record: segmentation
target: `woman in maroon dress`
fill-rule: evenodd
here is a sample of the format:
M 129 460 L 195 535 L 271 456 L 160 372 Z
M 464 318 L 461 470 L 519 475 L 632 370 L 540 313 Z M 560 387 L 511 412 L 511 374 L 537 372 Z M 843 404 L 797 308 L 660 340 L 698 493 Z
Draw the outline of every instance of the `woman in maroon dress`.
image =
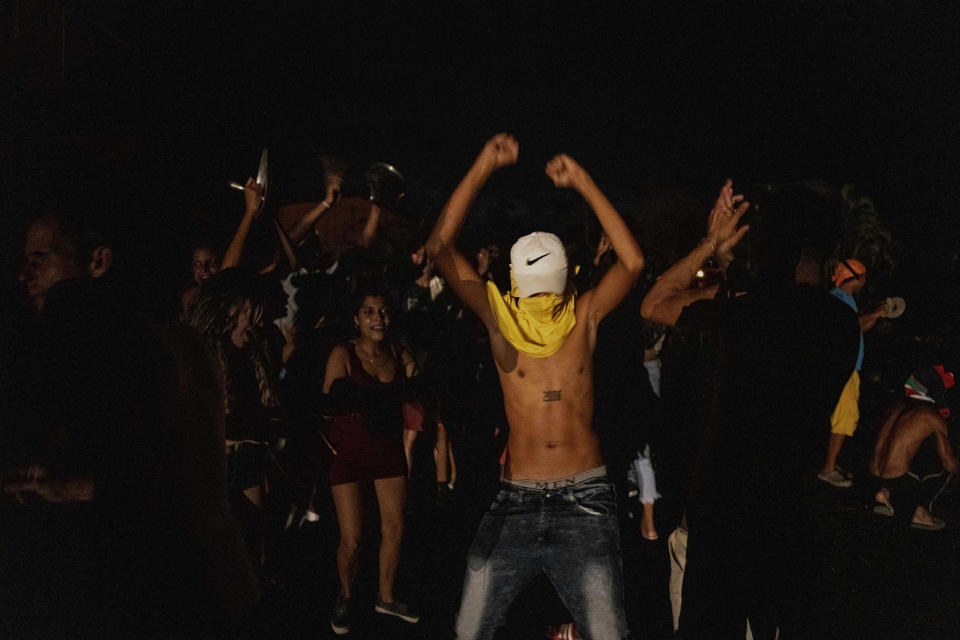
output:
M 384 292 L 372 289 L 360 292 L 354 318 L 359 337 L 336 346 L 328 358 L 323 389 L 334 417 L 329 438 L 337 454 L 330 471 L 329 478 L 340 530 L 337 560 L 340 593 L 332 616 L 331 627 L 337 635 L 349 632 L 352 599 L 362 532 L 363 511 L 361 483 L 372 481 L 376 492 L 381 522 L 381 539 L 379 551 L 379 590 L 375 610 L 413 623 L 420 619 L 394 597 L 393 590 L 403 532 L 403 518 L 406 495 L 407 465 L 403 443 L 403 405 L 407 378 L 414 374 L 415 364 L 411 355 L 387 338 L 391 318 Z

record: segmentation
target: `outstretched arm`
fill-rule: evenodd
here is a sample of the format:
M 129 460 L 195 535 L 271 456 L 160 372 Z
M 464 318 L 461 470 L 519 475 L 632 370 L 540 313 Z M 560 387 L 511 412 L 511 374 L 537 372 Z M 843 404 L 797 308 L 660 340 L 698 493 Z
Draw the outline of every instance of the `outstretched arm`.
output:
M 644 257 L 637 242 L 620 215 L 583 168 L 567 155 L 561 153 L 548 162 L 545 170 L 556 186 L 574 188 L 592 208 L 617 256 L 617 262 L 607 272 L 595 288 L 581 299 L 582 303 L 589 304 L 589 314 L 591 319 L 598 322 L 621 302 L 644 267 Z
M 0 470 L 0 498 L 4 495 L 13 495 L 17 501 L 23 503 L 25 494 L 29 495 L 33 494 L 51 503 L 65 503 L 88 502 L 94 500 L 96 496 L 96 487 L 92 478 L 82 477 L 57 479 L 50 477 L 47 467 L 37 464 L 11 470 Z M 5 481 L 4 476 L 9 476 L 11 480 Z
M 244 186 L 245 209 L 243 217 L 224 255 L 220 270 L 239 265 L 246 240 L 252 226 L 253 221 L 259 213 L 262 204 L 260 186 L 256 184 L 253 178 L 248 178 Z
M 732 181 L 728 179 L 723 186 L 709 218 L 707 237 L 685 257 L 673 265 L 659 278 L 645 297 L 641 307 L 642 317 L 674 327 L 684 307 L 700 299 L 716 296 L 717 286 L 700 289 L 690 289 L 691 285 L 700 267 L 706 259 L 715 254 L 724 262 L 729 262 L 733 249 L 749 229 L 749 225 L 738 227 L 739 221 L 748 208 L 750 203 L 744 201 L 742 195 L 733 195 Z
M 485 283 L 471 263 L 456 249 L 456 240 L 468 209 L 487 180 L 496 169 L 516 163 L 519 149 L 517 141 L 508 134 L 502 133 L 495 136 L 488 141 L 465 176 L 455 190 L 442 211 L 425 246 L 427 252 L 457 295 L 479 316 L 490 331 L 496 329 L 496 321 L 488 303 Z
M 865 333 L 873 328 L 880 318 L 886 317 L 886 305 L 884 304 L 877 309 L 868 313 L 865 313 L 858 316 L 861 332 Z

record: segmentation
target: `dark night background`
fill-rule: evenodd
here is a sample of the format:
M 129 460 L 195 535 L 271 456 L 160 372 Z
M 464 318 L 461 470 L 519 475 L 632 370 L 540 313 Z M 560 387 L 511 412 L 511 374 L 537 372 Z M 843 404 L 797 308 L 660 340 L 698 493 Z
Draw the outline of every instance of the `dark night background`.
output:
M 213 229 L 226 238 L 239 216 L 241 198 L 224 184 L 254 173 L 260 147 L 270 147 L 273 195 L 282 203 L 322 197 L 317 153 L 343 149 L 366 161 L 390 161 L 406 173 L 411 195 L 449 192 L 485 139 L 497 131 L 512 131 L 522 143 L 515 183 L 545 188 L 542 165 L 554 152 L 568 151 L 613 192 L 639 194 L 652 184 L 681 189 L 706 205 L 725 175 L 744 185 L 813 177 L 854 185 L 870 198 L 905 250 L 899 281 L 932 294 L 955 279 L 943 268 L 956 246 L 957 159 L 960 140 L 958 19 L 943 3 L 837 2 L 720 3 L 487 3 L 470 6 L 325 2 L 303 7 L 263 3 L 4 2 L 0 21 L 4 62 L 2 169 L 3 249 L 9 269 L 19 248 L 19 224 L 31 210 L 64 203 L 100 210 L 115 222 L 146 282 L 174 291 L 186 277 L 184 249 L 196 229 Z
M 719 3 L 665 2 L 309 3 L 140 1 L 0 0 L 0 305 L 17 299 L 16 272 L 25 220 L 43 209 L 95 211 L 116 234 L 145 308 L 174 315 L 180 288 L 189 281 L 189 246 L 194 239 L 211 233 L 224 245 L 241 217 L 242 196 L 225 184 L 255 174 L 261 147 L 269 147 L 271 199 L 283 204 L 323 198 L 319 153 L 347 151 L 363 162 L 392 162 L 404 172 L 415 213 L 434 214 L 490 134 L 508 130 L 520 139 L 520 164 L 494 179 L 492 187 L 550 191 L 542 166 L 556 152 L 567 152 L 582 164 L 630 217 L 652 208 L 655 225 L 639 225 L 642 241 L 669 256 L 686 251 L 700 237 L 711 201 L 725 176 L 744 188 L 807 178 L 853 185 L 870 198 L 901 249 L 898 271 L 874 282 L 880 295 L 903 295 L 909 307 L 896 330 L 930 332 L 957 320 L 960 237 L 955 221 L 960 197 L 960 15 L 950 3 L 806 1 Z M 859 630 L 888 610 L 937 630 L 956 629 L 956 517 L 939 547 L 909 546 L 898 563 L 868 562 L 875 529 L 862 527 L 838 554 L 837 567 L 848 560 L 857 584 L 835 584 L 840 594 L 827 626 L 849 605 L 857 611 L 839 628 Z M 932 605 L 916 614 L 899 601 L 873 602 L 870 595 L 907 575 L 904 591 Z M 472 222 L 490 234 L 504 234 L 510 225 L 480 210 Z M 823 539 L 832 541 L 848 514 L 830 515 L 821 520 Z

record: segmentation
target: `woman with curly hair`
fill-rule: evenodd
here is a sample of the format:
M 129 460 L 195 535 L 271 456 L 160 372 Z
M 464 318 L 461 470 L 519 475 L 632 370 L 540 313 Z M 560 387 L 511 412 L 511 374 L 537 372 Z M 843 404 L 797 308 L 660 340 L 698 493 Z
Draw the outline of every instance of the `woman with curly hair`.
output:
M 187 322 L 199 331 L 220 364 L 223 374 L 228 485 L 235 516 L 242 525 L 253 565 L 262 564 L 263 517 L 262 512 L 266 494 L 265 466 L 271 421 L 276 417 L 277 401 L 273 377 L 270 372 L 263 339 L 258 330 L 262 323 L 263 310 L 253 278 L 235 269 L 226 269 L 204 282 Z

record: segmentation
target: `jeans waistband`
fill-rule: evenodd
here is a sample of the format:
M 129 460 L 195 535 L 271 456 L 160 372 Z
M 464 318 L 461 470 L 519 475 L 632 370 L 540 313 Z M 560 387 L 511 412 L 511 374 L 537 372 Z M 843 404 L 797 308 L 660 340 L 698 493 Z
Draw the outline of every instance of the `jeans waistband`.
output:
M 232 453 L 237 451 L 246 445 L 254 445 L 265 446 L 265 443 L 255 440 L 251 440 L 247 439 L 249 440 L 226 441 L 225 446 L 227 453 Z
M 544 480 L 524 479 L 504 479 L 503 483 L 516 487 L 537 490 L 565 488 L 579 483 L 588 480 L 607 476 L 607 470 L 605 464 L 595 468 L 577 473 L 571 476 L 561 478 Z

